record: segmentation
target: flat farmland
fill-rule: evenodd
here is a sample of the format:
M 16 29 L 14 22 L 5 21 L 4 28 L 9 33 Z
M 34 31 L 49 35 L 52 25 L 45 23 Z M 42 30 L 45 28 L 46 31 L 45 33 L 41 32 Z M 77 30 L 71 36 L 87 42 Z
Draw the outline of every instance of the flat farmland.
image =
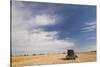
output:
M 26 56 L 12 56 L 11 59 L 12 63 L 11 61 L 12 67 L 18 67 L 27 66 L 38 65 L 42 65 L 47 64 L 45 65 L 50 64 L 61 64 L 74 63 L 88 62 L 95 62 L 96 60 L 96 52 L 83 52 L 81 53 L 77 53 L 78 58 L 75 60 L 66 60 L 65 57 L 66 59 L 66 54 L 50 54 L 40 55 Z

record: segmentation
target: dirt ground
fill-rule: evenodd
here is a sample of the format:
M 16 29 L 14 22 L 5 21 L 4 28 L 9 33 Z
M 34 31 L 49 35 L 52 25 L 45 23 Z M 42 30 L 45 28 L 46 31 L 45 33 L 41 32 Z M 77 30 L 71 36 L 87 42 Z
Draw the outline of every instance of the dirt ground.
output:
M 12 63 L 11 61 L 12 67 L 20 67 L 25 66 L 36 65 L 40 65 L 47 64 L 45 65 L 50 64 L 59 64 L 70 63 L 74 63 L 87 62 L 95 62 L 96 60 L 96 52 L 85 52 L 83 53 L 77 53 L 78 58 L 75 60 L 67 60 L 65 59 L 66 55 L 67 54 L 52 54 L 42 55 L 28 56 L 15 56 L 11 57 Z

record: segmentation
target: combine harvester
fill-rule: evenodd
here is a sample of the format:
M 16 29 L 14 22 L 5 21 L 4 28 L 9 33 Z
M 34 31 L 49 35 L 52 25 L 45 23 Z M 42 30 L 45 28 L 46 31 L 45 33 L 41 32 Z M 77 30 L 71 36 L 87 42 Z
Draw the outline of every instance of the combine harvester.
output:
M 71 60 L 71 62 L 80 62 L 77 55 L 75 54 L 74 50 L 70 49 L 66 51 L 68 52 L 67 53 L 66 60 Z

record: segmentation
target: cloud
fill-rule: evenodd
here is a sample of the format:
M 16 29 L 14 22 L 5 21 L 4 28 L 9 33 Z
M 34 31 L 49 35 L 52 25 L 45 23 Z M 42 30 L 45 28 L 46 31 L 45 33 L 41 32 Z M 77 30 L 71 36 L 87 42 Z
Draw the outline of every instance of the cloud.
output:
M 23 52 L 20 54 L 25 54 L 40 53 L 48 53 L 52 52 L 50 53 L 55 52 L 62 52 L 66 51 L 66 49 L 74 47 L 75 43 L 74 45 L 74 42 L 69 41 L 65 40 L 59 40 L 52 38 L 58 33 L 56 32 L 49 32 L 37 30 L 33 30 L 33 31 L 31 34 L 30 32 L 21 30 L 22 31 L 18 30 L 20 31 L 16 31 L 16 33 L 13 33 L 12 45 L 13 43 L 12 47 L 13 51 L 12 49 L 13 54 L 19 54 L 19 52 Z
M 94 36 L 90 37 L 89 37 L 85 40 L 96 40 L 96 37 Z
M 13 26 L 16 27 L 18 26 L 22 29 L 27 29 L 25 28 L 29 29 L 32 28 L 36 28 L 42 25 L 46 25 L 55 24 L 55 21 L 56 23 L 58 19 L 59 19 L 57 15 L 52 12 L 52 8 L 51 11 L 49 8 L 49 11 L 46 9 L 41 10 L 43 9 L 40 10 L 40 7 L 37 6 L 40 4 L 34 3 L 28 4 L 28 6 L 26 6 L 25 2 L 20 2 L 14 1 L 12 5 L 12 18 Z M 48 13 L 49 12 L 51 13 Z
M 49 25 L 47 24 L 51 25 L 49 24 L 54 24 L 56 20 L 54 16 L 44 14 L 42 15 L 36 15 L 34 19 L 34 23 L 35 22 L 39 25 Z
M 82 44 L 77 45 L 76 43 L 80 43 L 78 42 L 78 36 L 80 40 L 83 44 L 83 40 L 82 37 L 84 36 L 80 36 L 80 32 L 77 32 L 77 36 L 75 32 L 77 29 L 78 31 L 79 26 L 82 25 L 78 20 L 79 25 L 71 23 L 70 20 L 70 18 L 73 19 L 71 18 L 75 19 L 74 15 L 72 14 L 76 13 L 76 15 L 79 17 L 81 17 L 77 15 L 77 14 L 81 15 L 80 14 L 78 11 L 78 13 L 74 12 L 76 11 L 77 5 L 76 7 L 69 5 L 71 6 L 65 5 L 60 6 L 56 4 L 39 3 L 19 1 L 13 1 L 12 8 L 13 8 L 12 11 L 12 54 L 15 55 L 25 54 L 42 53 L 60 52 L 64 52 L 68 49 L 70 48 L 74 48 L 81 49 L 77 51 L 81 51 L 82 49 L 80 48 L 83 48 L 85 48 L 82 50 L 86 50 L 91 48 L 87 48 L 87 45 L 86 45 L 83 47 L 82 46 Z M 83 32 L 90 32 L 95 31 L 96 23 L 94 20 L 93 22 L 89 22 L 85 23 L 81 30 Z M 92 39 L 93 39 L 92 37 L 87 40 Z M 78 9 L 79 12 L 81 10 L 79 9 Z M 69 23 L 67 23 L 68 21 L 69 19 Z M 92 45 L 88 45 L 90 46 L 91 46 Z M 87 37 L 87 34 L 86 35 Z
M 82 28 L 82 32 L 91 32 L 96 30 L 96 22 L 95 21 L 93 22 L 88 22 L 84 24 L 86 25 Z
M 45 25 L 55 24 L 58 20 L 58 18 L 55 14 L 49 13 L 48 12 L 46 9 L 42 10 L 39 10 L 37 9 L 39 4 L 35 4 L 31 5 L 32 4 L 28 5 L 24 5 L 26 4 L 23 2 L 13 2 L 12 9 L 13 7 L 12 12 L 12 54 L 14 55 L 19 54 L 17 55 L 21 54 L 25 54 L 40 53 L 58 52 L 61 52 L 66 51 L 67 48 L 71 48 L 75 45 L 74 42 L 66 40 L 59 40 L 55 38 L 57 33 L 58 33 L 57 31 L 49 32 L 45 31 L 41 28 L 40 27 L 40 26 Z M 50 13 L 50 10 L 49 11 Z M 45 13 L 46 12 L 48 13 Z

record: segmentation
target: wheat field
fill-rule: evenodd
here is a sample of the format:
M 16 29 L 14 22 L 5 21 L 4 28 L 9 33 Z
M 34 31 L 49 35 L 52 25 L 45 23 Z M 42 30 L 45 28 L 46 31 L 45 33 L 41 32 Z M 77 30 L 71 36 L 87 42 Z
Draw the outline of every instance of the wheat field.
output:
M 42 65 L 47 64 L 45 65 L 50 64 L 58 64 L 71 63 L 75 63 L 88 62 L 92 62 L 96 61 L 96 52 L 86 52 L 82 53 L 77 53 L 78 58 L 75 60 L 66 60 L 65 57 L 66 59 L 66 54 L 49 54 L 41 55 L 27 56 L 12 56 L 11 59 L 12 62 L 11 63 L 12 67 L 20 67 L 24 66 L 37 65 Z

